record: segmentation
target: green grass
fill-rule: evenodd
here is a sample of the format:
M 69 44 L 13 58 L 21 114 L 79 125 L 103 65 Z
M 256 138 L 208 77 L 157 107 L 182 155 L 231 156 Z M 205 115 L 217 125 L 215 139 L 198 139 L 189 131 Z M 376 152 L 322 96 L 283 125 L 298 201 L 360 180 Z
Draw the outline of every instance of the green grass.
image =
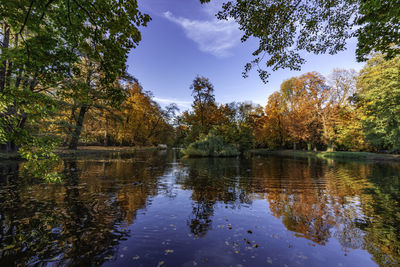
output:
M 312 157 L 324 159 L 339 159 L 372 160 L 376 160 L 378 161 L 383 160 L 400 161 L 400 155 L 390 154 L 384 154 L 365 152 L 354 152 L 340 151 L 328 152 L 316 151 L 318 152 L 311 151 L 289 150 L 275 150 L 273 151 L 265 149 L 255 149 L 248 151 L 253 155 L 275 155 L 295 157 L 301 157 L 303 158 Z

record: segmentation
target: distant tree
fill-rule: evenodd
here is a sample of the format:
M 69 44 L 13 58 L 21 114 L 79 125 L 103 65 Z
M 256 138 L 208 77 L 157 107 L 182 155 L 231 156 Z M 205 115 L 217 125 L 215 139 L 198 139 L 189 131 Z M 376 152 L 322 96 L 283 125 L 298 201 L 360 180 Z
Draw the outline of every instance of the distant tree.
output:
M 197 76 L 193 81 L 192 85 L 189 87 L 192 91 L 192 95 L 194 98 L 193 104 L 192 106 L 195 112 L 200 118 L 201 127 L 202 131 L 206 130 L 206 118 L 210 113 L 209 107 L 215 105 L 214 87 L 210 82 L 208 78 Z
M 280 92 L 274 92 L 269 96 L 267 104 L 265 108 L 265 116 L 260 117 L 259 126 L 256 131 L 256 138 L 260 144 L 269 148 L 276 149 L 285 146 L 285 142 L 287 141 L 288 130 L 287 129 L 287 118 L 285 115 L 287 114 L 286 105 L 284 101 Z

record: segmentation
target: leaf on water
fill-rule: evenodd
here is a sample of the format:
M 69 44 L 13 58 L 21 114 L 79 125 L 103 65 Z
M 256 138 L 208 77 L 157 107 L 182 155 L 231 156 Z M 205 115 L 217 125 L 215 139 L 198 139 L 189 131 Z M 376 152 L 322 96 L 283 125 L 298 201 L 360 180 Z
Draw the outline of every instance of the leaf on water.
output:
M 232 226 L 230 225 L 227 226 L 229 227 L 227 228 L 232 229 Z
M 254 233 L 250 230 L 246 231 L 250 234 Z
M 168 253 L 172 253 L 175 251 L 171 249 L 167 249 L 166 251 L 165 249 L 165 255 L 170 254 Z
M 133 260 L 137 260 L 141 258 L 139 257 L 141 256 L 137 255 L 133 257 Z
M 4 250 L 8 250 L 13 248 L 16 246 L 14 245 L 9 245 L 3 248 Z
M 157 266 L 159 267 L 160 266 L 164 265 L 165 262 L 164 261 L 160 261 Z
M 227 241 L 225 241 L 225 243 L 228 247 L 229 246 L 229 242 Z
M 267 263 L 272 264 L 273 262 L 271 258 L 269 256 L 267 259 Z
M 235 250 L 234 253 L 237 254 L 240 252 L 237 250 Z
M 253 246 L 254 248 L 258 248 L 258 244 L 254 244 Z

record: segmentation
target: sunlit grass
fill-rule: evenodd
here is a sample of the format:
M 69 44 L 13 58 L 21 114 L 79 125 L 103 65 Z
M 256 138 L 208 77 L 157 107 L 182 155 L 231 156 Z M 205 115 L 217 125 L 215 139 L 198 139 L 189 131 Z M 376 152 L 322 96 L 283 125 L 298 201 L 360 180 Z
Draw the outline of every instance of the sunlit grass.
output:
M 254 149 L 249 152 L 253 155 L 275 155 L 297 157 L 312 157 L 325 159 L 329 158 L 330 159 L 346 159 L 369 160 L 400 160 L 400 155 L 388 154 L 373 153 L 367 152 L 356 152 L 338 151 L 330 152 L 316 151 L 318 152 L 313 151 L 291 150 L 273 150 L 273 151 L 265 149 Z

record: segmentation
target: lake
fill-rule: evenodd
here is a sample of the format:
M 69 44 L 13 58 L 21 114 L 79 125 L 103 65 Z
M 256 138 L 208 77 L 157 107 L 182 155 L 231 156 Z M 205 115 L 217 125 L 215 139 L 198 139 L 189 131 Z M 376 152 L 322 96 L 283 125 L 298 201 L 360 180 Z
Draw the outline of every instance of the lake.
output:
M 321 160 L 306 158 L 276 157 L 179 159 L 176 151 L 170 150 L 96 156 L 62 160 L 58 168 L 64 177 L 63 183 L 49 184 L 30 180 L 24 177 L 22 164 L 16 162 L 2 163 L 0 169 L 0 266 L 44 266 L 61 265 L 84 266 L 98 265 L 109 266 L 341 266 L 400 266 L 400 163 Z

